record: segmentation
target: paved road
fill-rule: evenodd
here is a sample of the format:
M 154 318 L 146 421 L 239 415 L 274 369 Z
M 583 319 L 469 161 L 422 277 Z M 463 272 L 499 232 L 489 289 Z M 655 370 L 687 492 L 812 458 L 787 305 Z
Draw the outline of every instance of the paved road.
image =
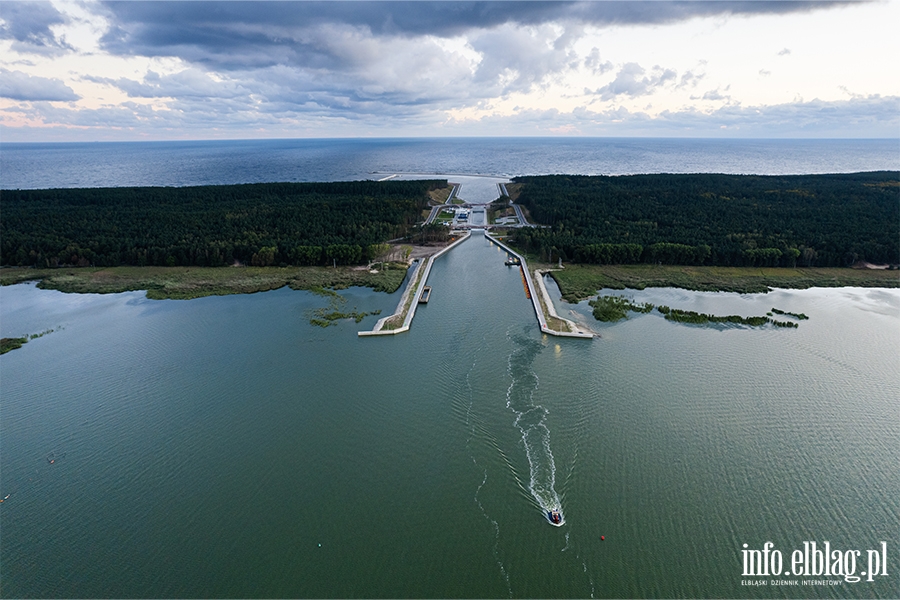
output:
M 520 206 L 516 204 L 512 204 L 517 216 L 520 226 L 525 226 L 529 225 L 526 220 Z
M 501 195 L 508 195 L 505 183 L 496 181 L 497 178 L 485 177 L 478 179 L 474 176 L 469 176 L 469 187 L 473 187 L 472 191 L 467 188 L 466 194 L 473 196 L 463 205 L 452 205 L 460 208 L 465 207 L 471 211 L 467 222 L 460 223 L 454 218 L 451 223 L 451 227 L 466 229 L 474 227 L 478 228 L 491 226 L 487 222 L 486 205 L 492 202 L 497 198 L 491 197 L 492 193 L 488 191 L 493 188 Z M 445 204 L 433 207 L 425 223 L 434 223 L 444 206 L 450 206 L 453 199 L 458 198 L 463 185 L 462 183 L 453 183 L 453 189 Z M 527 220 L 520 206 L 516 204 L 511 204 L 518 220 L 518 224 L 505 225 L 502 227 L 534 227 Z M 473 186 L 473 181 L 478 186 Z
M 425 222 L 430 223 L 434 222 L 440 212 L 445 206 L 450 205 L 451 202 L 458 194 L 461 184 L 449 182 L 453 187 L 447 199 L 443 205 L 432 207 L 431 211 Z

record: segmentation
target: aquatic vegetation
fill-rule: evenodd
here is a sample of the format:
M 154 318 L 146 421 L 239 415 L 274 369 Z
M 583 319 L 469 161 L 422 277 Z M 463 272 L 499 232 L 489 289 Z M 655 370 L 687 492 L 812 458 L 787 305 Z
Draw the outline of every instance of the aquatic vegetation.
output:
M 800 320 L 808 320 L 809 318 L 808 316 L 802 313 L 794 313 L 781 310 L 773 307 L 770 312 L 780 315 L 784 315 L 791 316 Z
M 331 298 L 340 298 L 340 296 L 335 290 L 322 287 L 323 286 L 312 286 L 309 291 L 317 295 L 323 296 Z
M 623 297 L 617 296 L 603 296 L 589 302 L 593 309 L 593 314 L 596 319 L 603 322 L 613 322 L 627 318 L 627 312 L 649 313 L 655 307 L 650 303 L 636 304 Z
M 798 324 L 793 322 L 783 321 L 779 321 L 772 319 L 768 319 L 769 322 L 778 327 L 793 328 L 797 328 Z
M 4 354 L 10 351 L 21 348 L 28 341 L 28 337 L 22 337 L 20 338 L 4 338 L 0 339 L 0 354 Z
M 746 325 L 752 327 L 759 327 L 771 323 L 779 327 L 796 328 L 798 325 L 792 322 L 778 321 L 766 316 L 756 316 L 744 317 L 737 315 L 720 316 L 678 309 L 673 309 L 667 306 L 658 306 L 657 311 L 664 315 L 665 319 L 675 322 L 701 325 L 721 323 L 742 325 Z
M 310 310 L 310 324 L 321 327 L 328 327 L 336 324 L 337 321 L 345 319 L 354 319 L 356 323 L 360 323 L 367 315 L 378 315 L 382 311 L 378 310 L 369 312 L 361 311 L 356 311 L 344 312 L 339 309 L 346 303 L 346 299 L 335 291 L 319 287 L 309 290 L 316 294 L 329 298 L 329 306 Z
M 26 343 L 30 340 L 33 340 L 44 336 L 55 331 L 54 329 L 49 329 L 42 332 L 18 338 L 4 338 L 0 339 L 0 354 L 4 354 L 10 351 L 21 348 Z
M 589 302 L 593 309 L 594 316 L 597 320 L 605 322 L 613 322 L 627 318 L 627 312 L 648 313 L 655 309 L 668 320 L 673 322 L 698 325 L 721 324 L 745 325 L 752 327 L 759 327 L 770 323 L 778 327 L 789 328 L 796 328 L 799 324 L 788 321 L 778 321 L 768 316 L 755 316 L 745 317 L 738 315 L 732 315 L 722 316 L 671 308 L 665 305 L 655 306 L 650 303 L 635 303 L 623 297 L 617 296 L 603 296 Z
M 329 308 L 321 308 L 312 311 L 314 315 L 310 319 L 310 324 L 322 327 L 327 327 L 336 324 L 337 321 L 344 319 L 354 319 L 356 323 L 360 323 L 366 316 L 373 315 L 378 315 L 382 311 L 378 310 L 369 312 L 361 311 L 342 312 L 335 310 L 329 310 Z

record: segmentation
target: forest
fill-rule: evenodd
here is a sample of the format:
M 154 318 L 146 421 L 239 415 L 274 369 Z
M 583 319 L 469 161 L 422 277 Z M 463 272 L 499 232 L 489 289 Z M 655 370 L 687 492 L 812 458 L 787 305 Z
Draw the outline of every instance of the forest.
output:
M 528 209 L 534 221 L 550 227 L 517 230 L 515 244 L 546 261 L 562 260 L 590 264 L 655 264 L 772 267 L 816 266 L 821 267 L 849 266 L 859 261 L 894 264 L 900 263 L 900 172 L 871 172 L 851 174 L 771 176 L 700 174 L 682 175 L 672 174 L 619 176 L 532 176 L 515 178 L 519 195 L 515 201 Z
M 52 189 L 42 190 L 3 190 L 0 218 L 0 264 L 42 267 L 71 266 L 223 266 L 237 263 L 256 266 L 358 264 L 372 259 L 384 241 L 408 234 L 428 205 L 428 191 L 447 186 L 446 180 L 313 183 L 273 183 L 219 186 Z

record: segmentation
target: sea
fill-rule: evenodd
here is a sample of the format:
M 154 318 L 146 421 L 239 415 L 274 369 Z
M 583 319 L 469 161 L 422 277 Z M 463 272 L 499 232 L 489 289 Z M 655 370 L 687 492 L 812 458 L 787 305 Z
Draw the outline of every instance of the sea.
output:
M 334 139 L 63 143 L 0 143 L 0 189 L 30 189 L 78 187 L 174 186 L 374 179 L 380 174 L 409 173 L 459 174 L 501 176 L 556 174 L 611 175 L 646 173 L 717 173 L 775 175 L 900 170 L 900 139 L 775 140 L 602 138 L 428 138 L 424 139 Z
M 0 287 L 0 333 L 4 337 L 40 335 L 0 358 L 0 591 L 1 597 L 618 598 L 895 598 L 900 596 L 900 289 L 818 288 L 751 294 L 695 292 L 669 288 L 597 292 L 699 312 L 756 316 L 779 308 L 798 328 L 678 325 L 653 312 L 608 325 L 594 320 L 587 302 L 566 304 L 552 279 L 545 281 L 559 313 L 598 334 L 592 341 L 542 335 L 518 270 L 504 265 L 506 254 L 477 232 L 436 261 L 430 277 L 431 301 L 418 309 L 410 331 L 395 336 L 359 338 L 379 316 L 318 328 L 309 319 L 333 299 L 287 288 L 262 293 L 183 300 L 149 300 L 144 293 L 66 294 L 28 284 Z M 542 173 L 726 172 L 767 174 L 899 169 L 897 140 L 444 140 L 302 140 L 109 144 L 3 144 L 0 148 L 2 188 L 218 184 L 259 181 L 309 181 L 445 174 L 462 180 Z M 339 292 L 347 310 L 392 312 L 400 296 L 353 287 Z M 559 508 L 565 523 L 556 528 L 545 514 Z

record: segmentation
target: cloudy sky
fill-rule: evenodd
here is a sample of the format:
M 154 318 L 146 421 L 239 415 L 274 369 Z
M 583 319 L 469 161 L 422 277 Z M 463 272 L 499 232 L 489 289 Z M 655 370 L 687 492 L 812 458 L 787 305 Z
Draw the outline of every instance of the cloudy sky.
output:
M 45 141 L 315 137 L 494 136 L 900 137 L 900 0 L 837 2 L 271 2 L 79 2 L 0 2 L 0 141 Z

